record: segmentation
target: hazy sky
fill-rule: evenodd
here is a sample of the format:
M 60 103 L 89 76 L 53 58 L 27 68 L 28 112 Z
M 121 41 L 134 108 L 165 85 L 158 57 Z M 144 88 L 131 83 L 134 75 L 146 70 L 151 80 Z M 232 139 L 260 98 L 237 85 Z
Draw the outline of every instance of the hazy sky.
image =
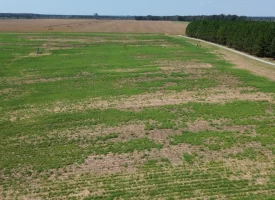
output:
M 76 0 L 78 1 L 72 0 L 0 0 L 0 12 L 34 13 L 47 14 L 79 14 L 92 15 L 96 13 L 103 15 L 181 15 L 198 15 L 205 14 L 203 15 L 218 14 L 232 14 L 254 16 L 275 16 L 275 0 Z

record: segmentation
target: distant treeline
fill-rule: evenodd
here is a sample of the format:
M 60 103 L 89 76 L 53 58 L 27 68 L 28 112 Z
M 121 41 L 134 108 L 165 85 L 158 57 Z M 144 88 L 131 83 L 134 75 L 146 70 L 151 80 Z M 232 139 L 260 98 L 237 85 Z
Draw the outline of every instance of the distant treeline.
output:
M 184 21 L 188 22 L 206 20 L 227 20 L 231 21 L 238 20 L 245 20 L 249 18 L 244 16 L 230 15 L 225 15 L 221 14 L 223 15 L 211 15 L 207 16 L 203 15 L 195 16 L 150 16 L 152 15 L 146 16 L 136 16 L 135 19 L 138 20 L 145 20 L 162 21 Z
M 275 58 L 275 22 L 259 21 L 217 21 L 203 20 L 205 21 L 191 22 L 188 26 L 186 32 L 187 36 L 198 38 L 212 42 L 221 44 L 242 51 L 261 57 L 268 57 Z
M 98 19 L 129 20 L 142 20 L 163 21 L 184 21 L 188 22 L 206 20 L 225 20 L 229 21 L 242 20 L 248 20 L 271 21 L 271 20 L 275 21 L 275 17 L 249 17 L 233 15 L 213 15 L 205 16 L 207 15 L 191 16 L 154 16 L 150 15 L 146 16 L 116 16 L 102 15 L 98 15 L 97 13 L 93 15 L 51 15 L 43 14 L 21 13 L 0 13 L 0 19 Z
M 93 14 L 95 15 L 52 15 L 40 14 L 22 13 L 0 13 L 0 19 L 104 19 L 123 20 L 133 20 L 136 18 L 133 16 L 112 16 Z
M 275 21 L 275 17 L 249 17 L 250 20 L 259 21 Z

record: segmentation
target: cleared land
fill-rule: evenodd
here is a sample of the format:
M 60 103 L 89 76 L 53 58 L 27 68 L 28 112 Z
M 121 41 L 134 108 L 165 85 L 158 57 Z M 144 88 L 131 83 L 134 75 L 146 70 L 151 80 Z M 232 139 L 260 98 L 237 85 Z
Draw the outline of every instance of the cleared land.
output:
M 205 47 L 201 48 L 186 39 L 156 34 L 64 33 L 2 34 L 0 44 L 1 61 L 0 100 L 0 198 L 8 199 L 168 199 L 266 199 L 275 197 L 275 126 L 275 82 L 267 77 L 259 76 L 225 60 L 220 54 L 214 53 L 215 49 Z M 40 46 L 40 54 L 35 53 Z
M 142 33 L 157 33 L 170 34 L 175 35 L 184 33 L 188 23 L 173 22 L 151 21 L 145 21 L 123 20 L 78 20 L 50 19 L 40 19 L 36 20 L 0 20 L 0 32 L 113 32 Z

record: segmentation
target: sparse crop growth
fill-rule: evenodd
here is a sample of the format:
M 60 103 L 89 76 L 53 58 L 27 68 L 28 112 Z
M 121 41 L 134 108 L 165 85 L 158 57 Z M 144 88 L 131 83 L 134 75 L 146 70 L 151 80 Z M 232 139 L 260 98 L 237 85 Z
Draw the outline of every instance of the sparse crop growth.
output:
M 19 34 L 1 33 L 0 38 L 0 184 L 0 199 L 161 199 L 266 199 L 275 197 L 275 173 L 274 169 L 275 149 L 275 82 L 237 68 L 217 55 L 209 48 L 201 48 L 184 39 L 166 35 L 127 33 L 120 34 L 110 33 L 23 33 Z

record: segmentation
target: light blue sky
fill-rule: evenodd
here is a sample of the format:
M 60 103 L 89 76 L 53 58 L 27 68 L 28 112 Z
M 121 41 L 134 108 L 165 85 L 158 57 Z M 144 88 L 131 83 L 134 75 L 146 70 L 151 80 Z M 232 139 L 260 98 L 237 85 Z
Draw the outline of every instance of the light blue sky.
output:
M 77 14 L 90 15 L 97 13 L 104 15 L 149 15 L 147 14 L 156 15 L 198 15 L 205 14 L 203 15 L 218 14 L 232 14 L 252 16 L 275 16 L 275 0 L 76 0 L 4 0 L 0 0 L 0 12 L 34 13 L 47 14 Z

